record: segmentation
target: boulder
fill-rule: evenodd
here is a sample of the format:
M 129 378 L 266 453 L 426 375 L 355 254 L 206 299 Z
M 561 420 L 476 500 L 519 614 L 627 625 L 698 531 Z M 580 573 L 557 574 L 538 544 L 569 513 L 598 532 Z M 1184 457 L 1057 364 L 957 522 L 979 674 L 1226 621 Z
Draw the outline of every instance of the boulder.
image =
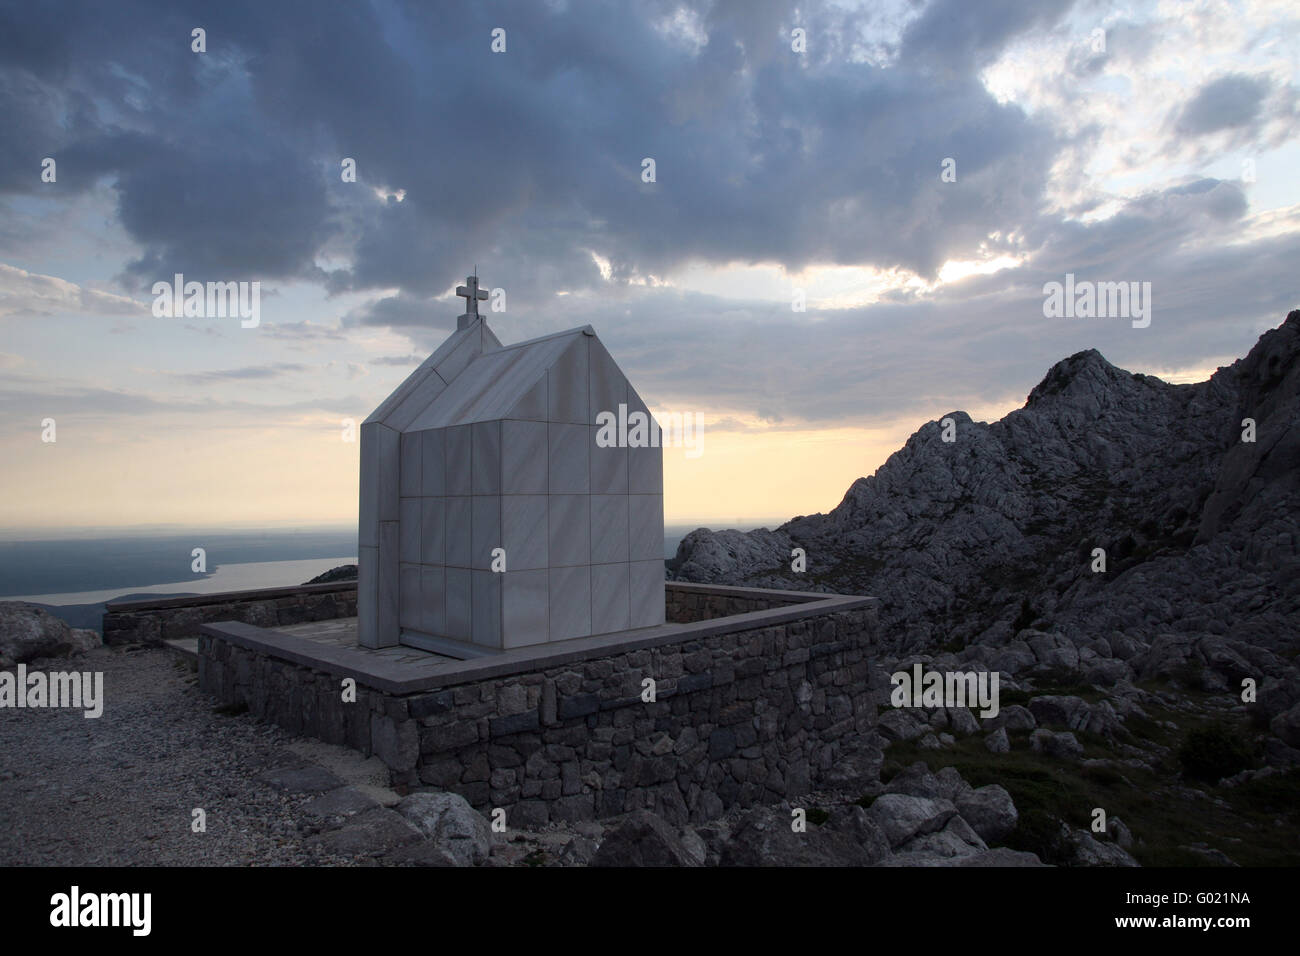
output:
M 948 708 L 949 725 L 953 732 L 964 735 L 978 733 L 980 729 L 980 722 L 968 708 L 960 707 Z
M 1115 659 L 1100 659 L 1089 664 L 1083 671 L 1083 679 L 1088 683 L 1102 687 L 1111 687 L 1122 681 L 1132 679 L 1132 670 L 1125 662 Z
M 433 791 L 417 791 L 406 796 L 396 805 L 395 810 L 414 825 L 425 837 L 446 849 L 461 867 L 483 863 L 491 852 L 491 831 L 486 819 L 480 814 L 460 795 Z
M 971 855 L 989 849 L 984 841 L 961 816 L 952 816 L 941 830 L 915 837 L 897 849 L 900 857 L 910 854 L 916 854 L 947 859 Z
M 699 866 L 700 862 L 691 847 L 687 846 L 674 827 L 657 815 L 642 809 L 630 814 L 605 835 L 590 864 L 597 867 L 636 867 Z
M 1113 866 L 1136 867 L 1141 865 L 1118 844 L 1098 841 L 1089 831 L 1082 829 L 1072 829 L 1062 822 L 1061 827 L 1062 840 L 1069 863 L 1075 866 Z
M 1042 753 L 1059 759 L 1074 760 L 1079 758 L 1084 754 L 1084 749 L 1073 733 L 1067 732 L 1055 733 L 1044 728 L 1040 728 L 1032 733 L 1030 739 L 1031 747 L 1035 753 Z
M 845 833 L 863 848 L 873 863 L 887 857 L 891 854 L 890 842 L 884 832 L 863 807 L 855 804 L 847 807 L 838 807 L 832 810 L 825 826 L 829 829 Z
M 935 773 L 931 773 L 927 765 L 921 761 L 917 761 L 893 777 L 884 788 L 886 793 L 897 793 L 952 801 L 956 801 L 959 795 L 970 790 L 970 786 L 955 768 L 946 767 Z
M 868 809 L 868 817 L 885 835 L 892 849 L 897 849 L 913 839 L 942 829 L 957 812 L 956 806 L 948 799 L 936 799 L 899 793 L 886 793 L 876 798 Z
M 561 866 L 584 866 L 589 865 L 597 853 L 598 847 L 594 841 L 582 835 L 576 835 L 562 849 L 556 859 Z
M 19 664 L 42 658 L 66 657 L 84 653 L 101 643 L 99 636 L 95 631 L 70 628 L 68 624 L 41 608 L 22 602 L 0 601 L 0 669 L 9 669 Z
M 996 716 L 984 719 L 983 726 L 987 729 L 1005 728 L 1009 731 L 1034 730 L 1037 726 L 1037 721 L 1030 711 L 1021 705 L 1012 705 L 1001 708 Z
M 985 842 L 994 843 L 1001 841 L 1015 829 L 1018 823 L 1018 813 L 1009 792 L 1000 785 L 990 784 L 964 793 L 958 796 L 956 803 L 958 813 Z
M 866 866 L 878 859 L 877 852 L 858 842 L 859 836 L 850 823 L 845 830 L 809 824 L 804 832 L 798 833 L 792 830 L 790 813 L 779 807 L 760 807 L 749 812 L 739 820 L 721 854 L 720 865 L 743 867 L 784 866 L 826 867 Z
M 1131 848 L 1134 844 L 1134 839 L 1130 830 L 1120 817 L 1116 816 L 1110 818 L 1108 822 L 1108 833 L 1117 844 L 1125 849 Z
M 821 782 L 822 786 L 832 789 L 857 790 L 871 786 L 878 782 L 884 754 L 879 748 L 865 747 L 857 751 L 845 755 L 828 771 L 824 774 Z
M 1111 705 L 1103 701 L 1094 705 L 1076 696 L 1043 695 L 1032 699 L 1028 708 L 1039 724 L 1051 724 L 1063 726 L 1073 731 L 1091 732 L 1111 739 L 1122 726 Z
M 1137 656 L 1133 662 L 1139 676 L 1143 680 L 1174 677 L 1179 675 L 1192 657 L 1196 638 L 1190 634 L 1163 634 L 1156 637 L 1145 651 Z
M 890 741 L 901 740 L 910 740 L 920 737 L 929 731 L 929 725 L 923 718 L 914 714 L 909 710 L 896 708 L 887 711 L 879 717 L 876 729 L 884 738 Z
M 1300 748 L 1300 704 L 1299 704 L 1273 718 L 1270 724 L 1270 730 L 1285 743 L 1292 747 Z
M 991 669 L 1011 674 L 1031 668 L 1037 663 L 1037 659 L 1028 645 L 1021 641 L 1017 641 L 1000 649 L 990 656 L 989 664 Z
M 682 844 L 690 858 L 694 861 L 692 865 L 699 866 L 706 865 L 709 855 L 709 846 L 705 839 L 694 829 L 690 827 L 683 827 L 679 832 Z
M 986 736 L 985 741 L 985 745 L 988 750 L 993 753 L 1009 753 L 1011 748 L 1006 729 L 1001 727 Z

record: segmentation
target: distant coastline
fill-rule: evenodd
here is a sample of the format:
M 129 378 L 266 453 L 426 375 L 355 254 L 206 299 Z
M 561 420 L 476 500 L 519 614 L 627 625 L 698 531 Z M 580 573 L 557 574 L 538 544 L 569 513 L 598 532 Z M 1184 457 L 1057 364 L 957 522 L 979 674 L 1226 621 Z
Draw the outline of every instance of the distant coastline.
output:
M 273 529 L 238 531 L 128 529 L 120 533 L 93 533 L 80 537 L 58 531 L 47 537 L 35 533 L 23 540 L 0 532 L 0 601 L 22 601 L 42 607 L 74 626 L 100 630 L 105 602 L 299 585 L 332 568 L 357 562 L 355 529 L 330 527 L 313 529 Z M 665 526 L 664 558 L 673 557 L 681 540 L 700 524 Z M 206 571 L 193 572 L 191 553 L 197 546 L 205 549 Z

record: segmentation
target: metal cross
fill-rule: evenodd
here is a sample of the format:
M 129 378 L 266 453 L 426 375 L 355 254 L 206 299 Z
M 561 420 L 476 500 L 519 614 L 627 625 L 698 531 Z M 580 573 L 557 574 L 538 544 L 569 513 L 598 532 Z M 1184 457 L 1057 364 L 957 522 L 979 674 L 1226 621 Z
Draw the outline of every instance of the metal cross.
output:
M 466 277 L 466 285 L 456 287 L 456 295 L 467 299 L 467 317 L 475 318 L 479 316 L 477 301 L 489 299 L 489 293 L 485 290 L 480 290 L 478 286 L 478 279 L 476 275 Z

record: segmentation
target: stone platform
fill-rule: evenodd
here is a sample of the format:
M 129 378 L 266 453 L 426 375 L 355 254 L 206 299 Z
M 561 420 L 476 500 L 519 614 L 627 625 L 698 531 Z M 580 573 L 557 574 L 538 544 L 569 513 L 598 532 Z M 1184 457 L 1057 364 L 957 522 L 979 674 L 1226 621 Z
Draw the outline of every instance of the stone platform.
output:
M 378 755 L 389 766 L 394 785 L 431 786 L 460 793 L 482 811 L 503 806 L 516 826 L 606 816 L 646 807 L 675 822 L 710 820 L 734 804 L 749 805 L 806 793 L 835 764 L 846 746 L 875 722 L 875 707 L 868 688 L 868 647 L 875 639 L 875 600 L 865 597 L 672 583 L 666 584 L 666 625 L 511 650 L 480 659 L 458 660 L 402 646 L 374 650 L 357 645 L 355 617 L 264 628 L 240 622 L 202 623 L 199 644 L 200 686 L 226 704 L 246 704 L 252 713 L 296 732 Z M 355 681 L 355 703 L 343 700 L 347 680 Z

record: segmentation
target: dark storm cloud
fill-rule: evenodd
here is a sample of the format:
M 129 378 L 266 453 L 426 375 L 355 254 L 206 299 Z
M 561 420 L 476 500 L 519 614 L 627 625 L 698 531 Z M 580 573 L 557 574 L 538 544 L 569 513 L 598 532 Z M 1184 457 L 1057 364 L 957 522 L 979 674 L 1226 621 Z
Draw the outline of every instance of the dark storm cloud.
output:
M 511 277 L 518 292 L 590 287 L 601 281 L 590 251 L 609 260 L 615 280 L 666 273 L 687 261 L 778 261 L 795 269 L 814 261 L 902 266 L 930 275 L 950 255 L 989 233 L 1032 223 L 1056 146 L 1048 129 L 988 95 L 975 71 L 1014 35 L 1056 22 L 1068 4 L 996 4 L 974 17 L 967 6 L 942 0 L 913 21 L 889 70 L 843 59 L 866 17 L 815 3 L 799 11 L 811 35 L 806 58 L 790 52 L 791 7 L 783 4 L 702 3 L 694 12 L 705 46 L 670 25 L 678 4 L 500 4 L 363 6 L 280 3 L 77 5 L 6 14 L 0 109 L 21 134 L 21 147 L 6 137 L 0 192 L 35 192 L 40 156 L 59 157 L 61 190 L 76 191 L 107 175 L 117 185 L 120 223 L 143 250 L 127 271 L 137 286 L 178 270 L 199 281 L 306 276 L 333 291 L 398 287 L 416 298 L 440 294 L 475 262 Z M 341 252 L 349 265 L 325 275 L 314 265 L 322 251 Z M 956 158 L 961 189 L 938 181 L 943 158 Z M 191 53 L 189 31 L 196 24 L 207 29 L 207 54 Z M 507 29 L 507 53 L 489 53 L 490 30 Z M 356 159 L 359 183 L 339 181 L 341 158 Z M 656 159 L 657 183 L 640 182 L 642 158 Z M 402 201 L 377 197 L 373 190 L 405 191 Z
M 937 0 L 921 7 L 896 40 L 862 39 L 880 11 L 817 3 L 792 4 L 739 2 L 351 4 L 234 0 L 218 5 L 174 3 L 0 7 L 0 198 L 15 211 L 32 195 L 75 195 L 102 181 L 114 184 L 119 224 L 140 248 L 125 277 L 136 287 L 179 271 L 194 281 L 305 277 L 333 293 L 383 290 L 333 324 L 265 322 L 260 333 L 310 351 L 363 326 L 397 327 L 425 355 L 447 335 L 464 303 L 447 294 L 476 264 L 486 286 L 504 288 L 509 307 L 488 319 L 505 342 L 592 323 L 649 401 L 795 426 L 802 422 L 881 423 L 1028 392 L 1055 360 L 1093 346 L 1115 362 L 1184 365 L 1245 352 L 1262 317 L 1276 324 L 1294 303 L 1295 238 L 1239 242 L 1246 198 L 1235 184 L 1202 179 L 1139 196 L 1102 223 L 1065 219 L 1042 211 L 1049 170 L 1063 157 L 1081 169 L 1094 128 L 1065 136 L 986 91 L 979 72 L 1022 35 L 1060 30 L 1071 3 Z M 1022 235 L 1025 265 L 946 286 L 926 297 L 898 289 L 873 307 L 793 315 L 787 303 L 730 300 L 642 283 L 693 262 L 901 267 L 931 278 L 948 258 L 967 259 L 993 232 Z M 1090 279 L 1152 281 L 1156 310 L 1149 330 L 1107 320 L 1053 321 L 1042 318 L 1042 285 L 1069 272 Z M 1250 131 L 1276 113 L 1268 82 L 1234 74 L 1209 84 L 1171 114 L 1170 149 L 1212 130 Z M 1108 27 L 1106 54 L 1093 55 L 1082 34 L 1060 69 L 1075 76 L 1145 59 L 1152 46 L 1151 27 L 1121 22 Z M 58 186 L 39 183 L 40 157 L 59 158 Z M 38 232 L 0 223 L 3 249 Z M 883 44 L 883 64 L 853 62 L 849 53 Z M 807 27 L 808 53 L 792 54 L 789 30 Z M 208 53 L 190 52 L 190 28 L 206 27 Z M 492 28 L 507 30 L 507 53 L 488 51 Z M 356 160 L 359 182 L 340 181 L 342 158 Z M 940 163 L 955 158 L 957 183 L 940 182 Z M 641 182 L 642 158 L 654 158 L 658 182 Z
M 1234 128 L 1251 126 L 1261 112 L 1261 105 L 1270 89 L 1270 83 L 1266 77 L 1251 77 L 1240 74 L 1229 74 L 1206 84 L 1183 106 L 1175 123 L 1176 130 L 1181 134 L 1192 137 Z
M 1201 180 L 1139 196 L 1109 220 L 1071 223 L 1043 238 L 1041 250 L 1025 265 L 957 282 L 923 301 L 794 314 L 787 303 L 739 302 L 673 289 L 650 290 L 621 301 L 587 297 L 530 304 L 527 327 L 509 313 L 488 320 L 503 341 L 516 341 L 542 330 L 592 323 L 647 402 L 673 410 L 694 410 L 719 419 L 740 413 L 792 428 L 802 423 L 884 424 L 911 417 L 918 424 L 952 410 L 986 402 L 1021 401 L 1052 364 L 1079 350 L 1096 347 L 1117 366 L 1175 368 L 1201 365 L 1206 356 L 1236 357 L 1248 351 L 1263 323 L 1276 326 L 1300 301 L 1300 285 L 1277 282 L 1300 253 L 1300 237 L 1227 244 L 1246 207 L 1239 187 L 1226 181 Z M 1068 271 L 1082 280 L 1151 282 L 1154 306 L 1151 327 L 1135 330 L 1127 319 L 1050 319 L 1043 317 L 1043 283 L 1061 280 Z M 810 301 L 822 293 L 809 287 Z
M 345 327 L 364 325 L 396 327 L 425 327 L 438 330 L 442 336 L 455 329 L 455 306 L 445 301 L 440 304 L 433 299 L 398 294 L 377 299 L 351 311 L 342 317 L 341 324 Z M 465 299 L 455 299 L 454 302 L 465 304 Z
M 1013 0 L 983 0 L 975 4 L 968 0 L 934 0 L 905 31 L 902 42 L 902 56 L 907 61 L 915 61 L 936 68 L 968 73 L 990 63 L 1013 38 L 1032 29 L 1050 27 L 1059 22 L 1073 4 L 1074 0 L 1040 0 L 1030 3 Z

